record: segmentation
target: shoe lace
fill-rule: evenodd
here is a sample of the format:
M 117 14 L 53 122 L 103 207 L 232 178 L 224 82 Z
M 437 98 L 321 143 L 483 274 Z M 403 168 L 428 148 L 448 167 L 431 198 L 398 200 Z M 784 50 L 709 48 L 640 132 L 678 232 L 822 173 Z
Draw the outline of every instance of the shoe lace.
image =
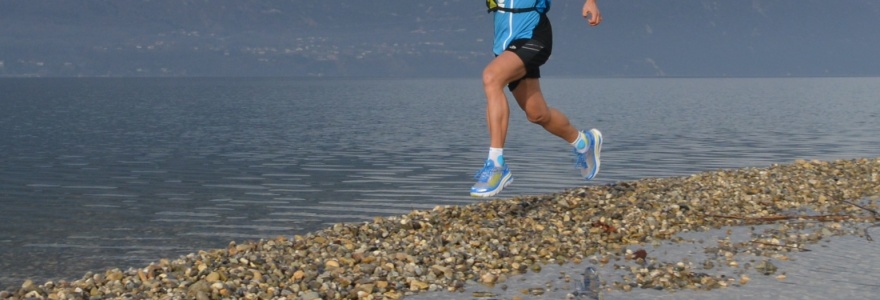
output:
M 483 168 L 476 172 L 475 176 L 474 174 L 474 179 L 477 179 L 479 183 L 480 182 L 487 182 L 491 176 L 492 172 L 494 168 L 487 163 L 483 167 Z
M 585 153 L 581 153 L 576 150 L 574 150 L 575 156 L 575 167 L 587 168 L 587 165 L 586 157 Z

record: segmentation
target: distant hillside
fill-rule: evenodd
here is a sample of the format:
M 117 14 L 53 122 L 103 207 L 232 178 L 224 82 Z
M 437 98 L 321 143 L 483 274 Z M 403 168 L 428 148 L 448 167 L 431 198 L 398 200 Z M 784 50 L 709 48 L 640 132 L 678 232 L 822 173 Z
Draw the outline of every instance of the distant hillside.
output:
M 491 57 L 491 15 L 486 14 L 483 2 L 458 0 L 405 2 L 385 0 L 358 1 L 250 0 L 125 0 L 103 1 L 79 0 L 0 0 L 0 76 L 362 76 L 401 77 L 476 76 Z M 581 2 L 556 0 L 550 14 L 556 34 L 556 48 L 545 75 L 568 76 L 880 76 L 880 63 L 875 57 L 880 49 L 880 36 L 873 32 L 880 27 L 880 2 L 872 0 L 842 0 L 833 2 L 813 0 L 754 0 L 750 1 L 698 0 L 662 1 L 647 0 L 599 1 L 606 22 L 595 28 L 588 27 L 580 16 Z

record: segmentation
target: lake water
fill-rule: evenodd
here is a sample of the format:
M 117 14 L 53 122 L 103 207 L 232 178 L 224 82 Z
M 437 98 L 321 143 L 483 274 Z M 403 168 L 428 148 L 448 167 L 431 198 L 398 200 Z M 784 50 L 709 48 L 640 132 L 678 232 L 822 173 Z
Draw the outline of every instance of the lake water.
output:
M 78 279 L 87 271 L 144 266 L 163 257 L 173 258 L 202 249 L 223 248 L 230 242 L 308 233 L 338 222 L 362 222 L 380 216 L 404 214 L 414 209 L 430 209 L 437 205 L 465 205 L 479 200 L 468 196 L 473 174 L 481 166 L 488 149 L 482 88 L 479 79 L 392 80 L 234 79 L 0 79 L 0 289 L 20 285 L 24 279 Z M 498 197 L 551 193 L 586 184 L 601 184 L 650 177 L 680 176 L 708 170 L 788 163 L 796 159 L 836 159 L 880 156 L 880 78 L 622 79 L 549 79 L 541 80 L 546 97 L 581 129 L 599 128 L 605 136 L 602 169 L 596 181 L 585 183 L 578 178 L 567 143 L 530 124 L 512 101 L 512 117 L 505 155 L 517 180 Z

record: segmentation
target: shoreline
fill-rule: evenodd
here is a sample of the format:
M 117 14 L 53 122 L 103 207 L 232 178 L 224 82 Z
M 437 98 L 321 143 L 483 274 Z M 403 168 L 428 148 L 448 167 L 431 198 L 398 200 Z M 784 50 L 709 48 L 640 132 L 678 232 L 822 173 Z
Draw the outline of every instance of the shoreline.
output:
M 604 291 L 611 294 L 633 288 L 658 288 L 666 291 L 719 289 L 750 281 L 739 276 L 733 280 L 706 266 L 706 262 L 725 265 L 735 270 L 747 270 L 745 263 L 735 261 L 737 253 L 778 260 L 830 237 L 856 235 L 866 222 L 878 222 L 877 197 L 880 193 L 880 157 L 831 161 L 798 161 L 783 165 L 704 172 L 682 177 L 652 178 L 606 185 L 580 187 L 554 194 L 491 200 L 465 206 L 446 206 L 399 216 L 375 218 L 373 222 L 337 224 L 323 230 L 289 238 L 281 237 L 239 244 L 231 243 L 228 248 L 200 251 L 173 260 L 164 258 L 143 268 L 86 274 L 81 280 L 23 284 L 18 290 L 0 292 L 0 299 L 25 297 L 67 299 L 86 297 L 214 298 L 248 296 L 295 299 L 374 298 L 396 299 L 429 291 L 464 291 L 469 284 L 499 285 L 520 274 L 540 274 L 546 266 L 590 264 L 608 266 L 620 260 L 639 264 L 641 268 L 622 270 L 617 283 L 605 277 Z M 721 227 L 759 226 L 768 224 L 781 227 L 748 235 L 753 241 L 712 245 L 705 261 L 665 261 L 651 252 L 641 256 L 636 248 L 658 247 L 684 233 L 705 232 Z

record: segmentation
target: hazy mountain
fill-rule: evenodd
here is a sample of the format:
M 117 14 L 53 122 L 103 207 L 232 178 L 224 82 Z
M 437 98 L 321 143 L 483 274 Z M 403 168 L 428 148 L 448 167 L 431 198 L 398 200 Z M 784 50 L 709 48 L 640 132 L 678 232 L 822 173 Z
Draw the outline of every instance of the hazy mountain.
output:
M 409 2 L 384 0 L 356 1 L 284 0 L 0 0 L 0 76 L 358 76 L 403 77 L 478 76 L 484 64 L 491 59 L 491 15 L 486 13 L 483 2 L 458 0 Z M 555 0 L 550 15 L 555 30 L 555 52 L 543 74 L 553 76 L 880 76 L 880 61 L 876 58 L 880 48 L 880 2 L 873 0 L 842 0 L 834 1 L 802 0 L 598 0 L 606 22 L 598 27 L 588 27 L 580 16 L 581 1 Z

